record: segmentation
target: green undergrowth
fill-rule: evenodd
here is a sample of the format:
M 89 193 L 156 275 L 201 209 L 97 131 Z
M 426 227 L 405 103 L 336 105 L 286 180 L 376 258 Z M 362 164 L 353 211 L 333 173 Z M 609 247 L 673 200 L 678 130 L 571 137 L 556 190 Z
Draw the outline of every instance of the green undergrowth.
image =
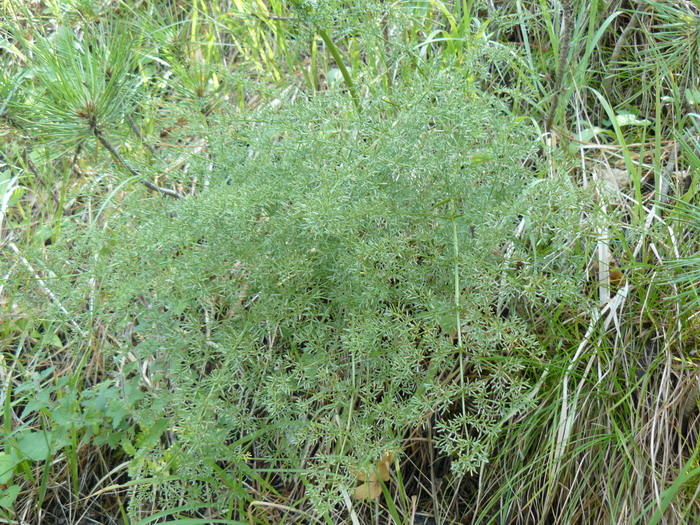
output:
M 470 89 L 459 72 L 443 72 L 431 81 L 419 79 L 370 102 L 359 116 L 346 97 L 326 96 L 248 118 L 237 114 L 221 117 L 217 153 L 208 191 L 173 202 L 132 194 L 104 220 L 104 227 L 64 226 L 61 241 L 50 246 L 47 265 L 55 278 L 52 287 L 73 321 L 87 332 L 100 325 L 112 335 L 100 351 L 121 362 L 128 355 L 140 371 L 124 369 L 123 380 L 143 373 L 143 398 L 133 405 L 135 425 L 157 431 L 148 438 L 120 445 L 133 456 L 131 477 L 152 480 L 134 490 L 130 505 L 133 516 L 155 492 L 159 505 L 176 506 L 179 499 L 209 502 L 220 510 L 237 508 L 255 468 L 273 473 L 265 481 L 282 493 L 301 479 L 315 513 L 328 513 L 346 491 L 354 491 L 355 472 L 366 470 L 387 450 L 400 457 L 408 432 L 433 420 L 439 452 L 450 458 L 454 474 L 473 472 L 486 462 L 504 421 L 530 407 L 529 393 L 548 352 L 533 331 L 526 312 L 581 301 L 583 257 L 577 246 L 581 232 L 579 195 L 566 180 L 543 177 L 533 132 L 527 122 L 507 116 L 500 103 Z M 514 233 L 521 221 L 526 225 L 520 236 Z
M 27 523 L 247 523 L 694 523 L 700 521 L 697 449 L 698 236 L 700 20 L 697 1 L 403 1 L 395 2 L 182 0 L 31 2 L 0 0 L 0 404 L 0 520 Z

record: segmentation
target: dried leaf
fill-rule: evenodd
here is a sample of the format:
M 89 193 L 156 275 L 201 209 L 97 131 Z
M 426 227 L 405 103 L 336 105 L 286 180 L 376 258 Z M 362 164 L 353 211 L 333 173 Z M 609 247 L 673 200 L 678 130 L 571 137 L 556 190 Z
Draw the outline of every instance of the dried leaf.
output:
M 626 170 L 608 167 L 604 167 L 596 170 L 599 178 L 605 186 L 612 192 L 617 193 L 629 185 L 629 178 Z
M 378 498 L 382 491 L 379 479 L 385 481 L 389 481 L 391 477 L 390 470 L 395 456 L 388 452 L 385 452 L 381 459 L 376 462 L 376 472 L 370 472 L 369 475 L 361 471 L 354 471 L 353 473 L 358 480 L 364 482 L 355 489 L 354 498 L 360 500 L 372 500 Z
M 387 452 L 383 456 L 377 463 L 377 467 L 380 478 L 384 481 L 388 481 L 390 478 L 390 469 L 394 459 L 393 455 Z
M 610 282 L 613 287 L 619 287 L 624 280 L 624 276 L 618 267 L 611 266 L 609 272 L 609 276 Z
M 357 471 L 353 470 L 352 473 L 357 479 L 357 480 L 362 482 L 367 481 L 367 475 L 365 472 L 361 471 Z M 370 474 L 370 480 L 372 476 Z
M 357 487 L 353 495 L 355 499 L 360 500 L 372 500 L 376 499 L 381 495 L 382 491 L 380 483 L 375 479 L 367 482 L 363 483 Z

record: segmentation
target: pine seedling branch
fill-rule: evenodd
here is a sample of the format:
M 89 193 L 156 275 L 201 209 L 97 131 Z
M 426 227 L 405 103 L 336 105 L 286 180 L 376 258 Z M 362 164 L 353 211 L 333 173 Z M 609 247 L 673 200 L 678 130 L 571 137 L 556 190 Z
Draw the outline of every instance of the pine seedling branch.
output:
M 134 73 L 138 62 L 136 45 L 125 28 L 107 28 L 99 27 L 86 29 L 81 39 L 68 27 L 59 27 L 53 35 L 39 37 L 35 42 L 19 39 L 33 61 L 31 80 L 24 83 L 24 99 L 16 103 L 24 125 L 36 138 L 56 151 L 77 151 L 92 140 L 104 146 L 114 161 L 150 189 L 174 198 L 183 197 L 179 192 L 154 184 L 119 152 L 105 130 L 118 134 L 133 110 L 135 102 L 141 95 L 140 84 Z

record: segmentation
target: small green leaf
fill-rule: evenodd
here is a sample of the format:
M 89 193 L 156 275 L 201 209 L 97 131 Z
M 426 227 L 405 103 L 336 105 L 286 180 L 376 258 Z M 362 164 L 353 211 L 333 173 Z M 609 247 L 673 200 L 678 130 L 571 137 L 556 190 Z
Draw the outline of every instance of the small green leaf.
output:
M 0 507 L 8 510 L 12 508 L 13 504 L 17 497 L 20 491 L 21 487 L 18 485 L 12 485 L 7 488 L 0 491 Z
M 630 112 L 622 112 L 617 114 L 617 120 L 620 127 L 629 126 L 646 126 L 651 125 L 651 121 L 644 119 L 640 119 L 634 114 Z
M 106 442 L 112 449 L 117 448 L 125 434 L 124 432 L 110 432 L 106 438 Z
M 27 416 L 42 409 L 47 408 L 51 406 L 50 395 L 50 390 L 40 390 L 37 394 L 36 398 L 28 401 L 22 413 L 22 417 L 23 419 Z
M 149 448 L 155 445 L 162 435 L 168 428 L 170 425 L 169 419 L 165 418 L 161 418 L 154 423 L 150 428 L 145 429 L 139 436 L 137 440 L 137 448 Z
M 37 432 L 29 432 L 20 437 L 19 436 L 17 447 L 26 457 L 34 461 L 42 461 L 48 459 L 52 451 L 51 446 L 52 436 L 51 432 L 43 431 Z
M 573 141 L 569 144 L 568 149 L 569 153 L 573 154 L 580 150 L 583 144 L 591 141 L 597 135 L 606 131 L 602 128 L 596 127 L 591 127 L 582 130 L 575 135 L 575 141 Z
M 14 468 L 16 465 L 15 459 L 10 455 L 9 455 L 4 452 L 0 452 L 0 484 L 8 484 L 12 478 Z
M 126 453 L 127 454 L 131 456 L 135 456 L 137 454 L 137 450 L 130 441 L 126 440 L 122 440 L 121 444 L 123 449 Z
M 686 99 L 689 104 L 700 104 L 700 89 L 696 89 L 692 90 L 690 89 L 686 89 L 685 94 Z

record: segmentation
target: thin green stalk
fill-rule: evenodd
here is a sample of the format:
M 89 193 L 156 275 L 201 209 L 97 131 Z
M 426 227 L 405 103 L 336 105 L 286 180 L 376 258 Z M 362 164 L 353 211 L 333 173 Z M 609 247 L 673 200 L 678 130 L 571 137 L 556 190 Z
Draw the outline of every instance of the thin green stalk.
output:
M 70 435 L 71 442 L 66 454 L 70 472 L 71 483 L 74 496 L 77 500 L 80 496 L 79 470 L 78 459 L 78 440 L 77 431 L 74 424 L 71 422 Z
M 343 61 L 342 55 L 340 53 L 339 49 L 335 45 L 326 30 L 318 29 L 318 33 L 331 53 L 343 77 L 345 82 L 348 87 L 353 100 L 353 102 L 358 112 L 361 112 L 361 108 L 359 98 L 351 76 Z
M 462 390 L 461 396 L 462 414 L 466 415 L 466 404 L 464 394 L 464 380 L 465 374 L 463 344 L 461 330 L 461 311 L 459 269 L 459 242 L 456 222 L 457 216 L 455 215 L 452 219 L 453 247 L 454 253 L 454 300 L 456 316 L 457 344 L 458 344 L 460 371 L 460 386 Z

